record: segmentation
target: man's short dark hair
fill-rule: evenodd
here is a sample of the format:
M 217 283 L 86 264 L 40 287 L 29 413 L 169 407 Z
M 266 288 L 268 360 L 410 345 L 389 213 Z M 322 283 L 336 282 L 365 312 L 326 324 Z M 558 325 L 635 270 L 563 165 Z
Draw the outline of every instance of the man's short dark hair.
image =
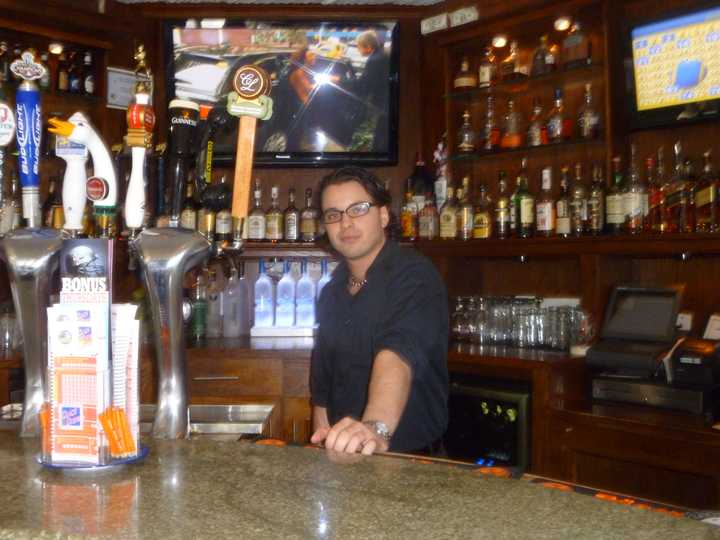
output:
M 385 206 L 390 207 L 391 203 L 391 195 L 377 176 L 370 171 L 361 167 L 349 166 L 338 169 L 324 177 L 321 181 L 319 188 L 320 203 L 322 206 L 322 197 L 324 192 L 329 186 L 342 184 L 355 181 L 360 184 L 370 196 L 374 204 L 380 207 Z

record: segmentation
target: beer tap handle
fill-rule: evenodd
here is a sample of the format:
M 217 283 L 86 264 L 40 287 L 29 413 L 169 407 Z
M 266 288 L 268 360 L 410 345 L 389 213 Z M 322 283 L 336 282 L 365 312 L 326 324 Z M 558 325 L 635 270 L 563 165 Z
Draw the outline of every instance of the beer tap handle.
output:
M 167 182 L 171 190 L 170 227 L 179 227 L 185 184 L 188 178 L 190 153 L 193 147 L 193 141 L 198 122 L 199 106 L 194 102 L 186 100 L 174 99 L 168 106 L 170 118 L 169 151 L 167 174 Z

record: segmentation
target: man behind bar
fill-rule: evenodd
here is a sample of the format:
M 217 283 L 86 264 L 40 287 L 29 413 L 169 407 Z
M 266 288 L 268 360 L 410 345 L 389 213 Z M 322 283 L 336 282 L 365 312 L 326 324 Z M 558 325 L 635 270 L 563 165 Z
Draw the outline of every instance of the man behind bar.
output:
M 371 454 L 376 451 L 387 451 L 438 454 L 447 424 L 448 375 L 446 361 L 448 341 L 448 312 L 445 286 L 432 263 L 414 250 L 402 248 L 386 234 L 391 221 L 390 194 L 373 174 L 361 168 L 347 167 L 336 171 L 323 179 L 320 186 L 321 214 L 331 246 L 341 255 L 341 261 L 328 285 L 322 291 L 318 306 L 319 331 L 311 363 L 311 388 L 314 430 L 311 441 L 339 452 Z

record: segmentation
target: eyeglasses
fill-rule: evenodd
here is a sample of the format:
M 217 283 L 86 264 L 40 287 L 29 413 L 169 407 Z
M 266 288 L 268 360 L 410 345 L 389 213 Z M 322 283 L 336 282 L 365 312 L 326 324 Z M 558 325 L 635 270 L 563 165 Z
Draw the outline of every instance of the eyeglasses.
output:
M 344 211 L 333 208 L 324 211 L 322 215 L 323 222 L 326 224 L 330 224 L 340 222 L 342 219 L 342 215 L 345 214 L 349 217 L 354 219 L 366 215 L 369 211 L 371 207 L 376 206 L 374 203 L 368 202 L 358 202 L 347 207 Z

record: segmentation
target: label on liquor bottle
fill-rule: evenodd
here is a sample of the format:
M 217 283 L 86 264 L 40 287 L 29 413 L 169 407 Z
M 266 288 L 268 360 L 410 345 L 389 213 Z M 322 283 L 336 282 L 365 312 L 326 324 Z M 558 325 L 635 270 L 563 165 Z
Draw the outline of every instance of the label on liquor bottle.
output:
M 274 215 L 266 216 L 266 230 L 265 235 L 267 240 L 281 240 L 283 231 L 282 224 L 282 216 L 278 214 L 279 215 Z
M 433 240 L 437 235 L 438 223 L 435 215 L 423 215 L 421 214 L 419 218 L 419 224 L 418 228 L 419 230 L 419 236 L 424 239 Z
M 216 216 L 215 230 L 216 234 L 232 234 L 232 215 L 227 211 L 219 211 Z
M 444 239 L 454 239 L 457 234 L 457 219 L 456 214 L 454 210 L 447 210 L 449 211 L 442 212 L 440 216 L 440 237 Z
M 511 231 L 515 231 L 517 227 L 516 219 L 516 215 L 517 211 L 516 212 L 515 198 L 511 196 L 509 207 L 509 223 Z
M 61 70 L 58 74 L 58 91 L 67 91 L 69 88 L 69 81 L 68 72 L 65 70 Z
M 491 221 L 489 212 L 485 211 L 474 213 L 473 224 L 473 238 L 480 239 L 485 239 L 490 237 L 491 233 Z
M 402 238 L 409 239 L 414 239 L 417 235 L 417 225 L 416 216 L 410 211 L 406 209 L 406 210 L 402 212 L 400 217 L 401 223 L 401 234 Z
M 455 78 L 454 83 L 454 88 L 459 89 L 469 88 L 473 88 L 477 86 L 477 81 L 474 76 L 467 74 L 469 75 L 462 75 Z
M 181 212 L 180 219 L 180 226 L 187 229 L 196 230 L 197 226 L 197 214 L 196 210 L 192 209 L 186 209 Z
M 286 240 L 298 240 L 298 226 L 297 215 L 294 213 L 290 213 L 286 216 L 285 223 L 285 233 L 284 235 Z
M 317 233 L 317 222 L 314 218 L 310 217 L 301 217 L 300 226 L 300 232 L 303 238 L 306 239 L 311 237 L 314 238 Z
M 472 207 L 461 207 L 457 215 L 457 224 L 459 237 L 462 239 L 468 239 L 472 237 L 472 233 L 474 220 L 473 211 Z
M 614 194 L 606 196 L 606 208 L 607 224 L 616 225 L 623 223 L 625 218 L 623 198 L 621 194 Z
M 642 193 L 638 192 L 628 192 L 624 194 L 623 201 L 624 212 L 626 217 L 634 218 L 634 217 L 643 215 L 643 200 Z
M 603 202 L 600 196 L 592 196 L 588 201 L 588 227 L 590 231 L 598 233 L 602 231 L 604 227 L 604 213 Z
M 695 203 L 696 207 L 701 207 L 710 204 L 716 200 L 716 187 L 714 184 L 700 190 L 695 193 Z
M 251 240 L 265 240 L 265 219 L 263 215 L 251 215 L 248 219 L 248 238 Z
M 533 122 L 530 126 L 528 130 L 528 138 L 527 142 L 529 146 L 540 146 L 543 144 L 542 137 L 542 128 L 539 122 Z
M 538 202 L 536 206 L 536 214 L 537 230 L 540 232 L 546 232 L 551 231 L 556 227 L 553 219 L 554 215 L 553 210 L 553 205 L 552 201 L 544 201 L 542 202 Z
M 491 65 L 487 64 L 485 65 L 480 65 L 478 71 L 478 86 L 483 87 L 489 86 L 491 82 L 493 70 Z
M 534 224 L 535 220 L 535 208 L 534 199 L 530 197 L 523 197 L 520 201 L 520 224 L 523 226 L 530 225 Z
M 563 120 L 561 116 L 555 115 L 548 120 L 547 126 L 547 130 L 549 139 L 553 140 L 557 140 L 561 138 L 563 134 Z

